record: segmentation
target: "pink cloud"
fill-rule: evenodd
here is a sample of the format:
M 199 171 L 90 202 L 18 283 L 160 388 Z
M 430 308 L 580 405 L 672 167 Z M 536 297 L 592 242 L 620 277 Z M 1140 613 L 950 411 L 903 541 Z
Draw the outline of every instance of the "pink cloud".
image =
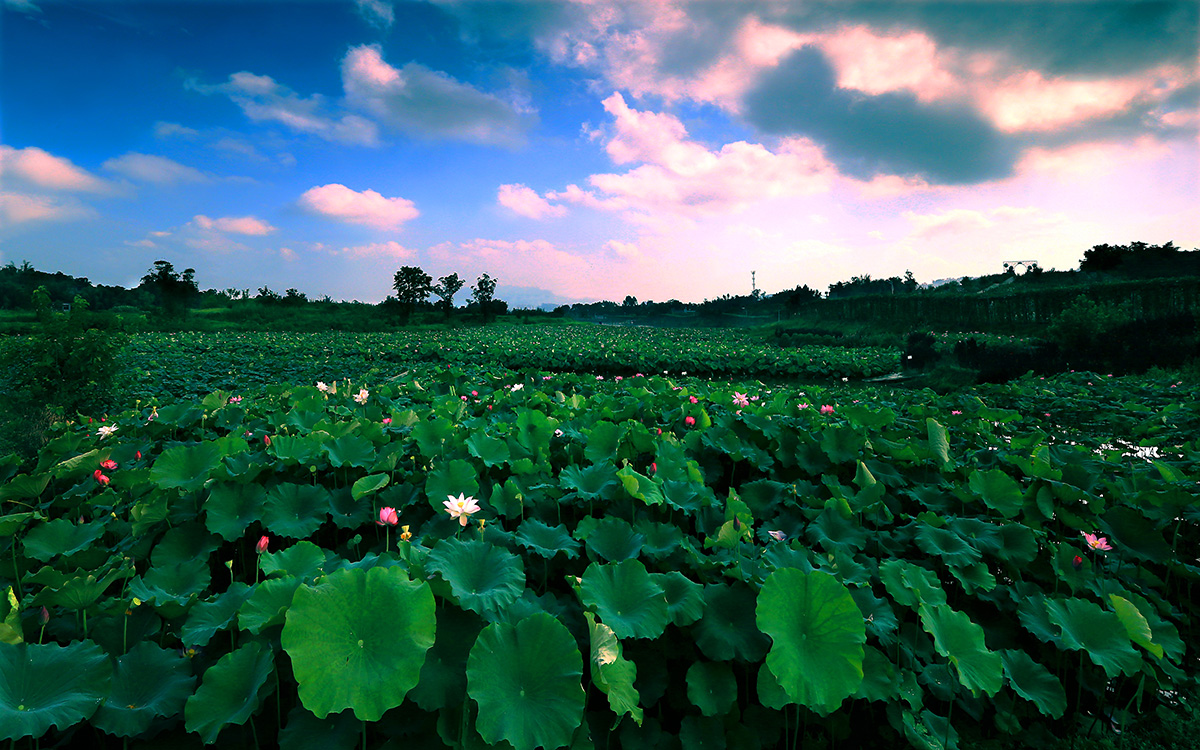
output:
M 73 199 L 63 199 L 47 196 L 0 192 L 0 229 L 21 223 L 41 221 L 70 221 L 94 215 L 94 211 Z
M 67 159 L 55 156 L 39 148 L 31 147 L 20 149 L 0 145 L 0 178 L 9 181 L 14 179 L 35 188 L 58 191 L 71 192 L 104 193 L 112 189 L 111 185 L 75 165 Z
M 302 195 L 298 202 L 300 206 L 316 214 L 335 220 L 368 226 L 383 230 L 397 229 L 406 222 L 420 215 L 412 201 L 402 198 L 387 198 L 373 190 L 357 192 L 341 184 L 334 183 L 311 188 Z
M 276 230 L 274 226 L 252 216 L 238 217 L 225 217 L 213 219 L 203 215 L 198 215 L 194 217 L 193 221 L 200 229 L 252 236 L 263 236 Z
M 640 257 L 640 252 L 638 246 L 634 243 L 630 243 L 614 240 L 610 240 L 603 245 L 604 249 L 624 258 L 634 259 Z
M 534 219 L 542 219 L 548 217 L 561 216 L 566 213 L 566 207 L 553 205 L 530 188 L 521 184 L 506 184 L 499 187 L 497 199 L 499 204 L 520 215 Z
M 1170 152 L 1170 146 L 1147 136 L 1131 142 L 1110 142 L 1104 141 L 1080 143 L 1058 148 L 1035 148 L 1028 150 L 1017 165 L 1017 173 L 1024 175 L 1042 175 L 1058 178 L 1071 177 L 1098 176 L 1109 173 L 1121 165 L 1158 159 Z
M 395 241 L 388 241 L 380 243 L 371 243 L 364 245 L 343 248 L 343 253 L 357 257 L 383 257 L 395 259 L 410 259 L 416 256 L 416 251 L 406 247 Z
M 920 238 L 927 238 L 944 235 L 952 235 L 979 229 L 987 229 L 995 224 L 982 212 L 964 209 L 951 209 L 938 214 L 918 214 L 912 211 L 907 211 L 902 215 L 914 225 L 913 236 Z
M 919 31 L 906 31 L 890 34 L 880 34 L 865 26 L 850 26 L 821 37 L 818 44 L 836 69 L 838 86 L 874 95 L 900 90 L 910 91 L 925 103 L 963 93 L 966 86 L 954 70 L 956 62 L 952 54 L 938 48 L 932 39 Z

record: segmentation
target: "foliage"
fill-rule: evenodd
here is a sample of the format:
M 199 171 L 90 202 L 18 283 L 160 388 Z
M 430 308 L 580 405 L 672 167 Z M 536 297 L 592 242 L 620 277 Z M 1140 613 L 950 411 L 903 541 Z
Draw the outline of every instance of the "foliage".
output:
M 471 287 L 471 298 L 478 306 L 484 318 L 485 325 L 489 320 L 494 300 L 494 296 L 497 280 L 485 273 L 477 279 L 475 286 Z
M 199 292 L 198 286 L 194 279 L 195 269 L 187 268 L 182 273 L 176 272 L 172 263 L 164 260 L 154 261 L 152 269 L 141 278 L 141 286 L 151 291 L 160 307 L 165 317 L 177 317 L 185 314 Z
M 415 305 L 427 299 L 433 289 L 431 277 L 418 267 L 403 266 L 394 274 L 393 287 L 397 294 L 397 298 L 403 309 L 405 322 L 410 318 Z
M 459 277 L 457 273 L 453 273 L 447 276 L 440 277 L 437 284 L 431 288 L 432 293 L 441 299 L 446 321 L 449 321 L 453 307 L 453 298 L 457 292 L 461 289 L 465 282 Z
M 179 746 L 191 738 L 226 747 L 251 734 L 270 747 L 284 732 L 340 737 L 359 720 L 367 747 L 511 744 L 516 748 L 660 745 L 665 735 L 751 747 L 796 743 L 803 732 L 853 746 L 956 747 L 959 735 L 999 739 L 1070 734 L 1100 717 L 1149 710 L 1187 678 L 1196 645 L 1189 588 L 1200 576 L 1191 552 L 1200 539 L 1194 505 L 1200 401 L 1194 385 L 1077 374 L 1056 382 L 1025 380 L 981 400 L 973 395 L 732 383 L 509 370 L 464 360 L 412 366 L 399 378 L 267 386 L 236 400 L 230 391 L 125 409 L 100 424 L 64 423 L 37 459 L 0 465 L 0 589 L 4 663 L 45 670 L 74 648 L 84 668 L 38 698 L 59 720 L 28 725 L 44 744 L 67 742 L 74 727 Z M 163 689 L 144 734 L 117 701 L 129 700 L 128 665 L 137 665 Z M 445 512 L 443 498 L 465 492 L 481 505 L 465 528 Z M 1092 406 L 1100 422 L 1041 416 L 1056 411 Z M 1114 551 L 1090 551 L 1082 532 L 1105 535 Z M 396 528 L 377 523 L 385 505 L 401 515 Z M 1126 434 L 1144 446 L 1112 446 L 1114 433 Z M 120 742 L 88 731 L 93 747 Z M 149 638 L 164 651 L 132 649 Z
M 1107 338 L 1119 327 L 1130 322 L 1131 316 L 1126 307 L 1110 303 L 1094 301 L 1084 296 L 1080 296 L 1059 314 L 1047 329 L 1047 337 L 1060 347 L 1069 362 L 1076 357 L 1091 358 L 1108 346 Z

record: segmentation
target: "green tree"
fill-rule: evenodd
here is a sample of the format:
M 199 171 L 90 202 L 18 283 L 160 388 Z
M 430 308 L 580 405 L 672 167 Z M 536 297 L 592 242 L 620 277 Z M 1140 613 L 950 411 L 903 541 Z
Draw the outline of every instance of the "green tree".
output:
M 432 287 L 432 292 L 442 300 L 446 320 L 449 321 L 453 305 L 453 296 L 461 289 L 465 282 L 455 272 L 447 276 L 440 277 L 437 285 Z
M 494 299 L 494 294 L 497 281 L 491 277 L 486 272 L 478 278 L 474 287 L 472 287 L 471 297 L 479 306 L 484 319 L 485 324 L 489 322 L 489 314 L 492 303 Z
M 405 324 L 408 323 L 417 304 L 426 300 L 432 291 L 432 277 L 418 267 L 406 266 L 395 272 L 393 287 L 397 293 L 397 297 Z
M 164 260 L 156 260 L 151 270 L 141 280 L 141 286 L 149 290 L 155 297 L 166 317 L 177 317 L 185 314 L 192 301 L 200 292 L 194 279 L 195 269 L 187 268 L 181 273 L 176 272 L 172 263 Z

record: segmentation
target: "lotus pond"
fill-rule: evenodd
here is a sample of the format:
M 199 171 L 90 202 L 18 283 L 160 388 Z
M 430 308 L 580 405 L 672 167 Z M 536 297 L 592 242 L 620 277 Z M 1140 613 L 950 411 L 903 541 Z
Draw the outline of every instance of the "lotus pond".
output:
M 1196 675 L 1193 584 L 1199 577 L 1197 387 L 1082 374 L 951 396 L 864 388 L 718 383 L 615 366 L 587 374 L 505 367 L 462 355 L 428 364 L 389 365 L 393 341 L 351 382 L 330 363 L 298 359 L 229 337 L 204 368 L 173 368 L 171 386 L 125 410 L 61 423 L 36 461 L 0 461 L 0 736 L 17 747 L 596 748 L 954 747 L 981 740 L 1033 746 L 1097 727 L 1109 732 L 1162 702 Z M 145 361 L 162 365 L 181 350 L 164 337 Z M 263 385 L 291 366 L 300 385 Z M 1152 460 L 1132 455 L 1114 442 L 1155 448 Z

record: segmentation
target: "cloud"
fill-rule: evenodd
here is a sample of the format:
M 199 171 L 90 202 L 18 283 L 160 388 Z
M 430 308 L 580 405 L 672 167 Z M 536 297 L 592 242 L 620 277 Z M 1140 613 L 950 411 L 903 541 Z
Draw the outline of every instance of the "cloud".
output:
M 64 192 L 107 193 L 112 191 L 113 186 L 105 180 L 98 178 L 64 158 L 55 156 L 39 148 L 31 147 L 20 149 L 0 145 L 0 176 L 5 184 L 19 183 L 30 188 Z
M 174 137 L 193 138 L 201 135 L 198 130 L 175 123 L 160 121 L 155 123 L 154 128 L 154 134 L 156 138 L 164 139 Z
M 19 12 L 31 15 L 39 14 L 43 11 L 31 0 L 4 0 L 3 7 L 7 10 Z
M 395 19 L 394 10 L 391 4 L 382 0 L 355 0 L 356 6 L 360 14 L 371 24 L 385 29 L 391 27 Z
M 475 88 L 412 61 L 397 69 L 383 60 L 380 48 L 376 44 L 350 48 L 342 62 L 342 79 L 348 106 L 368 114 L 390 129 L 405 134 L 434 138 L 456 139 L 488 144 L 517 145 L 524 142 L 524 134 L 536 121 L 536 116 L 525 108 Z
M 499 204 L 520 215 L 534 219 L 540 219 L 552 216 L 563 216 L 566 212 L 566 207 L 553 205 L 530 188 L 521 184 L 506 184 L 499 187 L 497 199 Z
M 902 215 L 914 225 L 913 236 L 919 238 L 928 238 L 943 235 L 952 235 L 991 227 L 995 224 L 979 211 L 960 209 L 951 209 L 938 214 L 918 214 L 912 211 L 907 211 Z
M 346 247 L 342 249 L 343 253 L 357 257 L 382 257 L 400 260 L 407 260 L 416 257 L 416 251 L 406 247 L 395 241 L 389 241 L 380 243 L 371 243 L 358 246 Z
M 311 188 L 302 195 L 298 202 L 302 208 L 330 219 L 373 227 L 377 229 L 397 229 L 406 222 L 420 215 L 412 201 L 402 198 L 387 198 L 372 190 L 357 192 L 343 185 L 334 183 Z
M 5 192 L 0 192 L 0 229 L 27 222 L 50 221 L 69 221 L 88 217 L 96 214 L 93 210 L 74 199 L 37 195 L 29 195 Z
M 624 258 L 633 259 L 640 257 L 640 252 L 638 246 L 634 243 L 628 243 L 615 240 L 611 240 L 602 245 L 604 249 Z
M 272 232 L 277 229 L 266 222 L 252 216 L 238 217 L 225 217 L 213 219 L 203 215 L 198 215 L 193 218 L 193 222 L 199 229 L 252 236 L 263 236 Z
M 208 85 L 193 81 L 188 84 L 191 89 L 207 94 L 218 93 L 227 96 L 240 107 L 248 118 L 256 122 L 277 122 L 295 131 L 314 135 L 329 141 L 353 145 L 374 146 L 379 144 L 377 126 L 372 122 L 356 114 L 331 112 L 325 98 L 319 95 L 304 98 L 269 77 L 244 71 L 230 75 L 227 83 Z
M 189 167 L 164 157 L 131 152 L 104 162 L 103 168 L 134 180 L 162 185 L 208 182 L 209 178 L 197 169 Z

